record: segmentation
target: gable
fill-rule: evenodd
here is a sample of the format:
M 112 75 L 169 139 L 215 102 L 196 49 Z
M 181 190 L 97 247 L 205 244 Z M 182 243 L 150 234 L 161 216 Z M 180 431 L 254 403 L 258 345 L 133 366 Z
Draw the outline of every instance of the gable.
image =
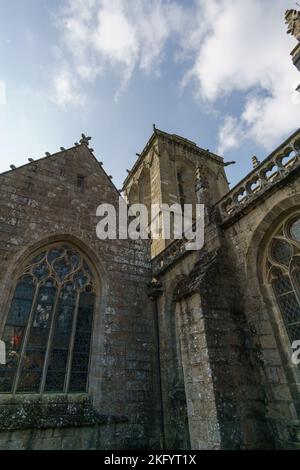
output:
M 113 183 L 89 148 L 85 145 L 80 145 L 46 157 L 4 173 L 0 175 L 0 192 L 18 193 L 21 196 L 27 196 L 53 199 L 53 207 L 55 207 L 55 202 L 56 196 L 62 194 L 68 199 L 77 198 L 81 200 L 93 198 L 103 202 L 117 203 L 119 197 L 119 193 Z

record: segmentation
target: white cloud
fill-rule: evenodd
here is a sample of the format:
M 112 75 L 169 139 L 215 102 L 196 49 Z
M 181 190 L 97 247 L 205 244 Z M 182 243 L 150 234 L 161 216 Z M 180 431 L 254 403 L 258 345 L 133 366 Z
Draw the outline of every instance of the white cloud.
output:
M 284 21 L 284 6 L 282 1 L 258 0 L 198 0 L 200 14 L 207 28 L 202 37 L 202 43 L 194 46 L 196 58 L 193 68 L 189 72 L 187 78 L 195 80 L 198 99 L 206 100 L 215 103 L 235 91 L 245 92 L 244 108 L 239 116 L 226 116 L 219 132 L 219 149 L 224 152 L 241 145 L 244 139 L 252 139 L 269 150 L 285 135 L 299 126 L 300 118 L 300 106 L 293 98 L 294 87 L 299 74 L 292 63 L 290 53 L 296 41 L 287 36 Z
M 179 32 L 184 26 L 184 20 L 187 16 L 183 11 L 182 7 L 170 1 L 154 0 L 68 0 L 67 4 L 60 13 L 58 19 L 58 27 L 61 33 L 61 46 L 71 58 L 72 67 L 81 80 L 94 80 L 108 70 L 119 74 L 120 80 L 120 88 L 117 92 L 117 96 L 126 88 L 135 68 L 139 68 L 148 74 L 152 71 L 158 72 L 167 40 L 173 32 Z
M 68 63 L 54 80 L 58 104 L 81 104 L 83 84 L 92 82 L 105 73 L 115 73 L 119 78 L 120 86 L 116 93 L 116 99 L 124 92 L 135 70 L 139 69 L 145 73 L 159 74 L 161 65 L 168 51 L 168 41 L 173 40 L 176 45 L 174 60 L 181 61 L 180 67 L 185 68 L 182 84 L 194 83 L 196 100 L 202 104 L 206 102 L 212 104 L 218 111 L 220 103 L 227 105 L 227 112 L 219 131 L 219 151 L 225 152 L 238 147 L 247 139 L 251 139 L 269 149 L 299 125 L 300 105 L 293 97 L 293 88 L 299 79 L 299 74 L 292 63 L 290 53 L 296 41 L 287 35 L 284 20 L 284 10 L 290 6 L 288 1 L 276 0 L 192 0 L 186 4 L 172 0 L 67 0 L 57 19 L 61 38 L 60 49 L 64 52 L 59 60 L 63 63 Z M 230 100 L 231 93 L 240 91 L 243 100 L 242 109 L 233 109 Z
M 219 130 L 219 143 L 218 154 L 222 154 L 228 149 L 234 149 L 239 147 L 241 138 L 243 131 L 242 127 L 239 123 L 238 119 L 234 117 L 230 116 L 226 116 L 222 125 Z
M 137 59 L 139 46 L 136 34 L 134 29 L 122 11 L 116 11 L 111 7 L 100 9 L 98 13 L 98 24 L 96 30 L 94 31 L 92 40 L 95 48 L 104 58 L 112 62 L 123 63 L 126 67 L 130 67 Z
M 63 107 L 71 104 L 76 106 L 84 104 L 84 98 L 77 90 L 77 84 L 76 79 L 73 78 L 71 73 L 67 67 L 62 67 L 57 73 L 54 77 L 53 82 L 54 82 L 55 96 L 53 99 L 56 100 L 57 104 Z

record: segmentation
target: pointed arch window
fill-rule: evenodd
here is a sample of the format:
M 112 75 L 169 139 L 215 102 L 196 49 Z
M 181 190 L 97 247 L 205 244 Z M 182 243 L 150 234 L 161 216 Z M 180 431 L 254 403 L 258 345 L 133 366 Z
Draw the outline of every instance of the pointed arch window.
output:
M 293 217 L 286 220 L 280 227 L 274 235 L 269 244 L 267 254 L 267 276 L 269 285 L 271 285 L 281 313 L 290 341 L 300 340 L 300 215 L 297 217 Z
M 184 210 L 185 200 L 184 184 L 183 177 L 181 172 L 177 172 L 178 191 L 179 195 L 179 200 L 182 210 Z
M 87 261 L 81 253 L 68 244 L 53 245 L 39 253 L 27 263 L 18 280 L 10 306 L 2 338 L 6 345 L 6 365 L 0 365 L 0 393 L 79 393 L 86 392 L 87 388 L 91 340 L 96 293 L 95 276 Z

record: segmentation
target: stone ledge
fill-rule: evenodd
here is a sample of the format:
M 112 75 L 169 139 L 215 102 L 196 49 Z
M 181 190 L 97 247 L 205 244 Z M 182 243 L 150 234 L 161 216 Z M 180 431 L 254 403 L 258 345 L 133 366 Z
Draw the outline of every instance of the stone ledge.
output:
M 77 427 L 124 423 L 128 422 L 128 418 L 124 416 L 118 416 L 98 413 L 93 406 L 89 397 L 80 396 L 76 397 L 71 397 L 55 395 L 39 397 L 38 396 L 7 397 L 6 403 L 1 399 L 0 408 L 0 431 L 9 431 L 33 429 L 43 429 L 56 428 Z

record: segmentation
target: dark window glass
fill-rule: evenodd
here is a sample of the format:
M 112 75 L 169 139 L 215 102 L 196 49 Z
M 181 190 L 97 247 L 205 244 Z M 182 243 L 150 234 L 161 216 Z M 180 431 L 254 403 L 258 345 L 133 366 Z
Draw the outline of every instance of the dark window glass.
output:
M 300 323 L 296 324 L 298 325 L 290 325 L 289 328 L 289 334 L 291 342 L 298 341 L 299 341 L 300 335 Z
M 26 347 L 22 361 L 22 368 L 20 382 L 17 391 L 20 392 L 39 391 L 40 381 L 43 369 L 46 352 L 48 344 L 49 335 L 53 311 L 56 295 L 56 289 L 52 281 L 47 281 L 46 284 L 41 287 L 39 291 L 37 301 L 34 310 L 31 327 Z
M 62 248 L 55 248 L 51 250 L 50 250 L 47 256 L 48 261 L 51 266 L 54 260 L 55 260 L 64 254 L 64 249 Z
M 300 339 L 300 337 L 295 339 L 295 334 L 300 331 L 300 305 L 290 280 L 288 275 L 278 274 L 278 278 L 273 282 L 273 287 L 283 318 L 287 331 L 291 340 Z
M 54 268 L 60 280 L 60 281 L 64 280 L 67 275 L 71 272 L 72 268 L 72 266 L 68 259 L 68 258 L 65 257 L 65 258 L 57 260 L 54 264 Z
M 52 348 L 48 368 L 45 389 L 45 391 L 58 392 L 63 392 L 65 380 L 68 358 L 68 354 L 70 347 L 70 341 L 71 337 L 73 320 L 76 304 L 77 294 L 72 285 L 68 285 L 61 291 L 57 309 L 54 329 L 52 343 Z
M 33 273 L 39 282 L 45 279 L 49 276 L 49 271 L 48 267 L 46 263 L 43 263 L 38 265 L 33 269 Z
M 299 219 L 293 223 L 290 230 L 292 238 L 297 241 L 300 241 L 300 219 Z
M 13 300 L 12 301 L 8 317 L 2 338 L 6 345 L 6 357 L 7 363 L 4 365 L 0 365 L 0 393 L 6 393 L 11 392 L 15 378 L 20 358 L 20 352 L 24 337 L 25 330 L 27 325 L 31 310 L 35 292 L 35 286 L 31 277 L 26 277 L 19 282 L 16 288 Z
M 178 187 L 179 196 L 180 204 L 182 208 L 182 210 L 184 210 L 185 198 L 183 183 L 183 179 L 181 173 L 177 173 Z
M 289 277 L 279 274 L 279 276 L 277 280 L 275 281 L 273 286 L 277 295 L 279 295 L 287 293 L 293 291 L 293 288 L 290 281 Z
M 42 260 L 43 260 L 46 254 L 47 253 L 43 252 L 32 259 L 30 264 L 34 264 L 38 263 Z
M 71 261 L 73 268 L 73 269 L 77 269 L 79 267 L 81 260 L 80 256 L 75 252 L 71 252 L 73 251 L 69 252 L 70 261 Z
M 82 293 L 80 297 L 74 345 L 71 373 L 70 382 L 70 392 L 85 391 L 87 386 L 87 376 L 86 371 L 88 370 L 89 362 L 89 356 L 93 319 L 93 315 L 95 300 L 95 295 L 92 293 Z
M 94 305 L 95 301 L 94 288 L 94 276 L 88 264 L 78 252 L 67 244 L 52 247 L 40 254 L 36 255 L 24 269 L 24 274 L 18 282 L 14 293 L 2 338 L 6 345 L 7 365 L 0 365 L 0 393 L 6 393 L 81 392 L 86 390 L 87 384 Z
M 70 392 L 77 393 L 82 392 L 82 393 L 86 392 L 87 384 L 87 373 L 82 373 L 72 372 L 70 382 L 69 390 Z
M 88 278 L 83 271 L 79 271 L 74 277 L 74 280 L 77 288 L 79 289 L 83 289 L 86 285 L 88 281 Z
M 282 240 L 277 240 L 273 243 L 272 250 L 272 255 L 275 261 L 276 261 L 287 266 L 288 266 L 290 261 L 292 257 L 292 249 L 289 243 L 286 242 Z
M 77 187 L 83 190 L 85 185 L 85 177 L 81 175 L 78 175 L 77 178 Z
M 292 343 L 296 340 L 300 340 L 300 242 L 300 218 L 293 216 L 287 220 L 277 229 L 276 234 L 270 243 L 271 249 L 268 250 L 267 269 L 270 276 L 269 280 L 271 283 L 289 338 Z M 280 268 L 275 263 L 281 264 Z
M 294 293 L 291 293 L 280 297 L 280 304 L 282 308 L 286 323 L 288 324 L 298 322 L 300 322 L 300 307 L 296 297 Z

